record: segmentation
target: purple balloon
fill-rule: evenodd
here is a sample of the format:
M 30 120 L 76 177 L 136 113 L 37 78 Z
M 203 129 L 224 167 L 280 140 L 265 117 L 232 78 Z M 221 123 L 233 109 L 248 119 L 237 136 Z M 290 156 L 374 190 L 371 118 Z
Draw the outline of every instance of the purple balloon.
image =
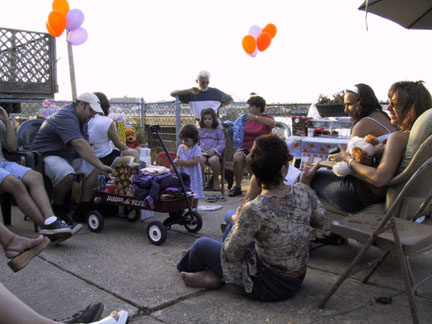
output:
M 68 38 L 68 42 L 73 45 L 80 45 L 84 43 L 87 39 L 88 38 L 88 34 L 86 30 L 84 28 L 80 27 L 79 28 L 73 31 L 69 32 Z
M 70 10 L 69 10 L 66 16 L 67 23 L 66 27 L 68 31 L 73 31 L 77 29 L 81 26 L 84 21 L 84 15 L 82 11 L 78 9 L 72 9 Z
M 257 39 L 258 35 L 262 32 L 262 28 L 256 25 L 252 25 L 254 26 L 251 26 L 249 30 L 249 34 L 255 38 L 255 40 Z
M 257 55 L 257 49 L 255 49 L 255 51 L 251 54 L 249 54 L 249 56 L 254 57 Z

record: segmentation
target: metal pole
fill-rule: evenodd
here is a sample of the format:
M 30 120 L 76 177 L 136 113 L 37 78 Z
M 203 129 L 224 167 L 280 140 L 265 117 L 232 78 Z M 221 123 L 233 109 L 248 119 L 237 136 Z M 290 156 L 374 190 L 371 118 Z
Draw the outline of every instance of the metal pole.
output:
M 72 101 L 75 101 L 77 97 L 76 84 L 75 72 L 74 65 L 73 53 L 72 46 L 67 40 L 68 37 L 67 38 L 66 36 L 66 40 L 68 49 L 68 53 L 69 67 L 71 84 L 72 96 Z M 67 33 L 67 36 L 70 35 L 69 34 L 69 30 Z
M 178 135 L 181 126 L 180 115 L 180 102 L 178 96 L 176 96 L 175 106 L 176 112 L 176 148 L 178 148 L 180 144 L 180 139 Z
M 141 109 L 141 141 L 145 140 L 146 143 L 149 143 L 149 139 L 147 137 L 145 133 L 146 116 L 145 111 L 145 105 L 144 100 L 142 97 L 140 101 Z

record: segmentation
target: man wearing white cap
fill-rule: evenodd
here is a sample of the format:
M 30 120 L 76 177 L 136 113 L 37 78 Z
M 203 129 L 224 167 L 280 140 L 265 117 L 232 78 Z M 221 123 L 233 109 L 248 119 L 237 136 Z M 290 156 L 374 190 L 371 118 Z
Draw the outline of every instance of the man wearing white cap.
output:
M 74 215 L 73 219 L 78 222 L 85 221 L 86 215 L 90 208 L 90 200 L 92 195 L 92 191 L 96 184 L 97 175 L 101 173 L 105 175 L 114 172 L 111 168 L 101 163 L 94 153 L 88 142 L 87 122 L 98 113 L 103 113 L 98 97 L 92 93 L 87 92 L 80 95 L 76 101 L 64 107 L 54 114 L 48 117 L 44 122 L 35 137 L 32 143 L 31 149 L 42 153 L 45 167 L 45 173 L 51 180 L 54 191 L 54 198 L 53 211 L 60 217 L 67 219 L 64 203 L 64 199 L 71 189 L 75 172 L 80 172 L 84 174 L 84 178 L 81 188 L 81 201 Z

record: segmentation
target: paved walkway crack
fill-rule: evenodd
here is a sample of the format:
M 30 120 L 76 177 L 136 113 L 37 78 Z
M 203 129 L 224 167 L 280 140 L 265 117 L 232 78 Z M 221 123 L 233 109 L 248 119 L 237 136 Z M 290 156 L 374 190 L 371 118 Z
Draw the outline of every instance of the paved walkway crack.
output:
M 139 305 L 133 301 L 126 298 L 122 296 L 115 292 L 101 286 L 96 283 L 73 272 L 60 266 L 54 262 L 49 260 L 43 256 L 39 255 L 41 259 L 62 271 L 67 273 L 74 277 L 79 279 L 83 281 L 91 286 L 95 287 L 105 292 L 106 292 L 122 301 L 131 305 L 135 307 L 140 311 L 148 315 L 149 314 L 151 313 L 150 309 L 146 307 L 143 307 Z

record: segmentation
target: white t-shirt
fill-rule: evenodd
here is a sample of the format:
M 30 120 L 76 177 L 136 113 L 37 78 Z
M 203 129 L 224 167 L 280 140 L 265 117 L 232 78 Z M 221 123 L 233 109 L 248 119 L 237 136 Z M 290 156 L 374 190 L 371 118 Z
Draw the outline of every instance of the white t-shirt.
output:
M 108 136 L 108 130 L 113 121 L 111 118 L 99 115 L 97 115 L 90 119 L 88 123 L 88 127 L 89 141 L 93 145 L 93 149 L 96 156 L 100 158 L 106 156 L 111 153 L 113 149 L 111 145 L 111 142 Z

